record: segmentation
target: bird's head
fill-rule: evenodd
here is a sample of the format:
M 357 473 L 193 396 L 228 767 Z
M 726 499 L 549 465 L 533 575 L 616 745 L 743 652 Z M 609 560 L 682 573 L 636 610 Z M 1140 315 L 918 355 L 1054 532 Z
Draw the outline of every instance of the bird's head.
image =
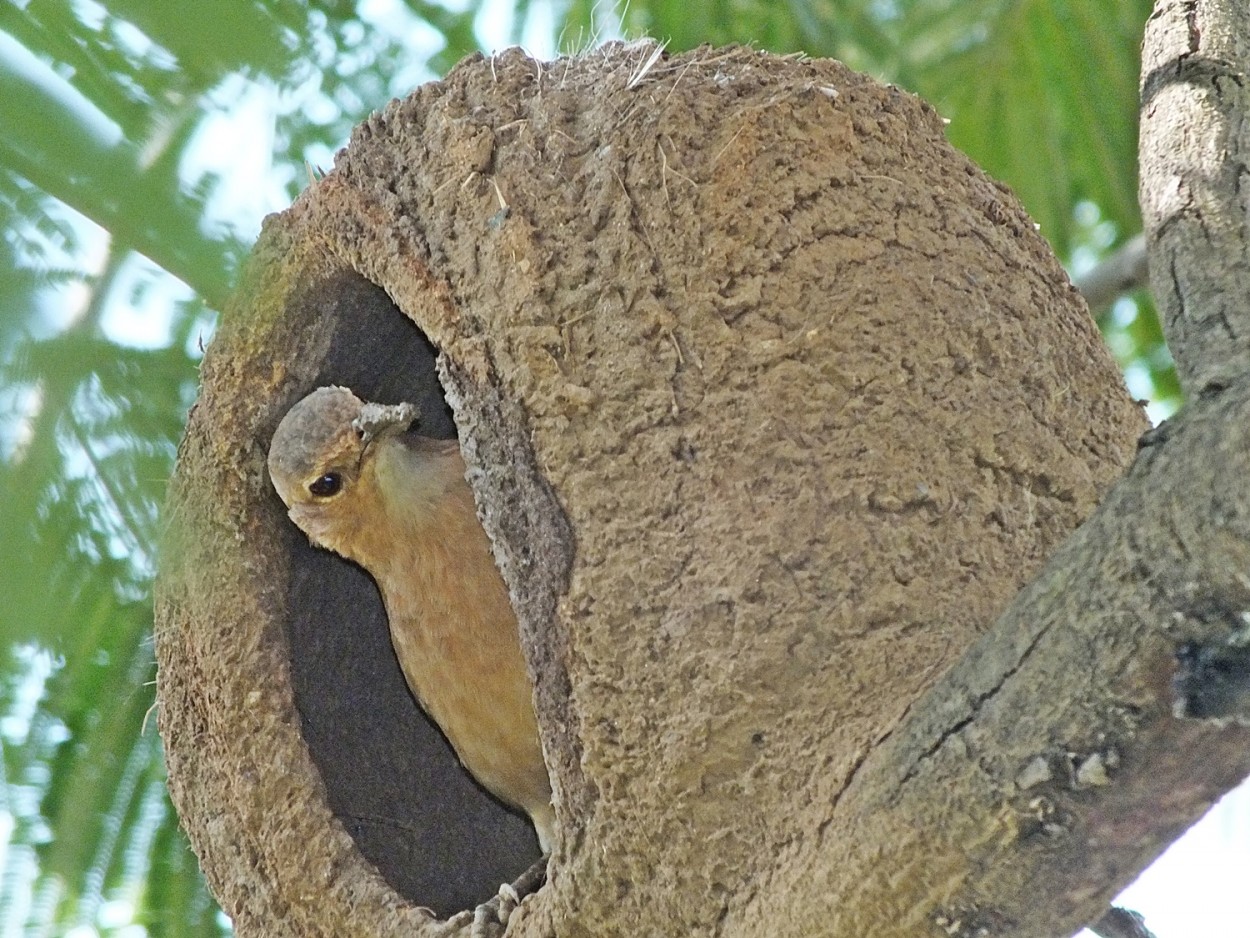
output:
M 271 482 L 288 509 L 289 518 L 316 544 L 360 562 L 358 546 L 368 541 L 361 529 L 380 507 L 372 462 L 378 444 L 407 430 L 417 417 L 417 409 L 412 404 L 382 405 L 363 402 L 346 388 L 333 386 L 317 389 L 294 405 L 280 423 L 272 439 L 267 460 Z

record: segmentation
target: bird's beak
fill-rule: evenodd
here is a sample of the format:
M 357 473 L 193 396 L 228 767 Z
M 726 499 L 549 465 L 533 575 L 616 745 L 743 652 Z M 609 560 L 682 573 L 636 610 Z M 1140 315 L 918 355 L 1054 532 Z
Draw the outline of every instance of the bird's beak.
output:
M 411 403 L 403 403 L 395 405 L 384 405 L 366 402 L 362 407 L 359 415 L 351 423 L 362 444 L 362 455 L 372 442 L 383 437 L 397 435 L 408 430 L 419 417 L 419 409 Z

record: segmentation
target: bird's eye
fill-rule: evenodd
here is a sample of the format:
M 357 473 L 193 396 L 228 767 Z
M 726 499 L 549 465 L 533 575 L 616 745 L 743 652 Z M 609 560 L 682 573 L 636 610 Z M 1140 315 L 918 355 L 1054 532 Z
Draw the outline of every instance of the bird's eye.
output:
M 308 490 L 314 496 L 320 498 L 328 498 L 338 493 L 342 487 L 342 479 L 340 474 L 336 472 L 329 472 L 309 483 Z

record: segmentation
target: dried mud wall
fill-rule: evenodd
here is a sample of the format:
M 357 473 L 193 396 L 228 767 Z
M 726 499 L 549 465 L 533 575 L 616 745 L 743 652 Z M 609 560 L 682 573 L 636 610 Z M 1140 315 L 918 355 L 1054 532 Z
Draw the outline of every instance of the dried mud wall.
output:
M 385 869 L 402 852 L 383 845 L 364 861 L 334 821 L 333 739 L 310 757 L 298 733 L 294 636 L 327 632 L 344 585 L 296 603 L 289 584 L 307 559 L 263 479 L 264 446 L 286 407 L 320 382 L 346 380 L 364 395 L 435 394 L 429 363 L 333 301 L 346 283 L 376 284 L 432 344 L 486 526 L 521 618 L 562 829 L 547 888 L 513 915 L 510 934 L 730 934 L 777 862 L 836 863 L 833 806 L 859 761 L 988 623 L 1126 466 L 1145 421 L 1126 393 L 1084 305 L 1016 200 L 946 144 L 938 115 L 916 99 L 830 63 L 732 49 L 663 57 L 652 44 L 612 45 L 574 59 L 541 64 L 516 51 L 468 61 L 362 124 L 331 173 L 267 226 L 247 283 L 204 363 L 205 392 L 189 426 L 173 502 L 194 535 L 176 554 L 161 595 L 162 718 L 175 797 L 217 889 L 247 922 L 264 923 L 279 905 L 295 926 L 250 934 L 397 934 L 420 920 L 415 903 L 447 912 L 465 903 L 429 884 L 461 868 L 449 857 L 418 878 Z M 244 860 L 235 847 L 257 811 L 233 805 L 206 819 L 224 777 L 250 773 L 233 796 L 247 804 L 278 771 L 237 739 L 199 752 L 195 735 L 268 732 L 301 779 L 266 825 L 309 835 Z M 519 862 L 491 855 L 494 820 L 485 808 L 464 839 L 481 882 Z M 262 661 L 273 675 L 255 726 L 242 726 L 238 702 Z M 218 643 L 242 629 L 249 647 L 224 669 Z M 377 605 L 367 582 L 351 584 L 351 608 Z M 299 876 L 319 875 L 317 896 L 300 900 Z M 243 482 L 223 499 L 206 495 L 232 474 Z M 413 816 L 440 796 L 415 786 Z M 357 902 L 357 918 L 330 919 L 346 902 Z

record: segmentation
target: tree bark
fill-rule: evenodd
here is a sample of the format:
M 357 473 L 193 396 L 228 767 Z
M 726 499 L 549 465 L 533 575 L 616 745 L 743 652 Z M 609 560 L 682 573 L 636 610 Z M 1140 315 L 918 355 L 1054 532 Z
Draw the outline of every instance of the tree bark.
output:
M 1244 90 L 1250 55 L 1250 5 L 1234 0 L 1167 0 L 1158 3 L 1147 27 L 1143 56 L 1140 195 L 1150 254 L 1151 283 L 1183 388 L 1191 397 L 1219 389 L 1250 374 L 1250 311 L 1244 299 L 1250 294 L 1250 241 L 1247 237 L 1246 168 L 1250 156 Z
M 1064 935 L 1098 916 L 1116 890 L 1250 767 L 1245 717 L 1250 389 L 1229 369 L 1176 420 L 1147 436 L 1131 472 L 1104 498 L 1145 428 L 1076 293 L 1014 199 L 946 145 L 938 117 L 914 99 L 829 63 L 788 60 L 739 49 L 662 57 L 652 44 L 618 45 L 546 65 L 514 52 L 468 62 L 362 125 L 333 171 L 267 228 L 246 285 L 204 363 L 204 394 L 190 422 L 172 502 L 179 523 L 158 606 L 162 715 L 173 794 L 214 886 L 242 935 L 496 934 L 535 935 Z M 320 382 L 350 381 L 364 397 L 432 393 L 411 356 L 334 298 L 362 277 L 381 288 L 433 344 L 482 515 L 520 618 L 561 827 L 546 887 L 514 910 L 506 901 L 438 924 L 415 906 L 458 907 L 439 883 L 466 873 L 465 859 L 422 849 L 439 824 L 464 824 L 466 858 L 497 857 L 487 808 L 439 799 L 444 780 L 412 783 L 439 823 L 417 812 L 406 820 L 415 875 L 388 869 L 389 844 L 370 854 L 337 805 L 364 797 L 326 769 L 342 740 L 320 732 L 291 672 L 308 637 L 336 633 L 344 609 L 368 606 L 368 584 L 318 583 L 301 601 L 293 588 L 307 562 L 263 477 L 264 446 L 286 407 Z M 330 673 L 311 697 L 340 694 Z

